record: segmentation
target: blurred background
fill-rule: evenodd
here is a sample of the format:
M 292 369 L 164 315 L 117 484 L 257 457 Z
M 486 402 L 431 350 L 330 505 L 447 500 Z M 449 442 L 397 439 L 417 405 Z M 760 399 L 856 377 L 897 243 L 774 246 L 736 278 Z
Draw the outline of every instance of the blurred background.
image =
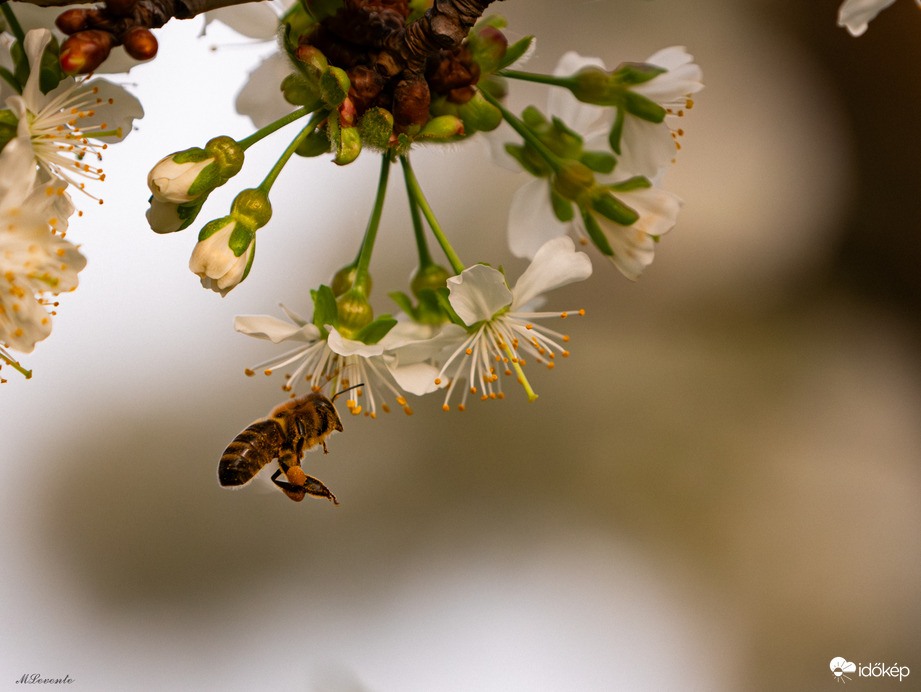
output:
M 69 235 L 90 259 L 77 292 L 62 297 L 52 336 L 24 361 L 36 373 L 30 382 L 5 369 L 0 424 L 6 481 L 0 487 L 1 689 L 12 689 L 23 674 L 70 678 L 83 690 L 291 690 L 361 692 L 424 690 L 728 690 L 831 689 L 830 659 L 909 666 L 908 681 L 859 679 L 859 689 L 921 689 L 921 458 L 919 360 L 921 138 L 917 133 L 921 15 L 913 2 L 898 0 L 857 40 L 835 25 L 839 1 L 510 0 L 494 7 L 509 19 L 511 37 L 539 36 L 529 69 L 549 72 L 566 49 L 602 57 L 609 67 L 674 44 L 686 45 L 704 71 L 705 88 L 684 123 L 683 149 L 664 183 L 686 201 L 677 227 L 661 241 L 653 267 L 633 285 L 594 254 L 595 276 L 550 297 L 552 306 L 588 309 L 571 328 L 572 356 L 551 372 L 535 371 L 536 403 L 517 394 L 445 415 L 439 397 L 412 402 L 416 414 L 344 420 L 345 430 L 304 464 L 339 496 L 340 507 L 309 498 L 299 505 L 254 487 L 230 493 L 216 484 L 216 463 L 229 440 L 283 399 L 278 378 L 245 378 L 243 370 L 280 350 L 232 331 L 234 314 L 280 314 L 277 302 L 309 315 L 309 291 L 353 258 L 371 207 L 378 165 L 371 155 L 342 170 L 323 160 L 293 161 L 273 188 L 274 219 L 262 232 L 253 274 L 225 299 L 203 290 L 187 268 L 195 231 L 156 237 L 145 224 L 147 170 L 162 156 L 221 134 L 244 137 L 252 126 L 232 113 L 235 91 L 272 45 L 254 45 L 216 24 L 200 39 L 201 21 L 173 22 L 159 32 L 160 56 L 127 75 L 147 111 L 131 138 L 106 152 L 102 207 L 85 200 Z M 473 141 L 453 151 L 419 150 L 415 170 L 463 259 L 502 262 L 514 277 L 524 268 L 505 249 L 508 198 L 526 178 L 490 165 L 483 144 Z M 372 269 L 376 287 L 401 286 L 412 269 L 405 195 L 398 176 L 392 183 Z M 284 136 L 258 144 L 233 190 L 218 190 L 203 214 L 222 215 L 236 189 L 257 183 L 285 145 Z M 545 104 L 545 90 L 515 85 L 512 108 Z M 381 289 L 374 305 L 382 312 L 394 309 Z

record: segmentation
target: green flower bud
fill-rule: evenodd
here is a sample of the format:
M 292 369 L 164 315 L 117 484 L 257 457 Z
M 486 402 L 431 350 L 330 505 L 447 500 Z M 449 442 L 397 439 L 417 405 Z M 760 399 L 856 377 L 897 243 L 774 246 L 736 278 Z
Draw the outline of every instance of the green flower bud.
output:
M 431 119 L 425 124 L 416 136 L 417 138 L 446 139 L 464 135 L 464 127 L 463 122 L 459 117 L 451 115 L 443 115 Z
M 496 27 L 486 25 L 481 28 L 474 28 L 469 35 L 467 45 L 471 52 L 474 59 L 480 68 L 481 74 L 486 75 L 499 70 L 508 47 L 508 41 L 504 34 Z
M 323 53 L 317 47 L 307 44 L 298 46 L 294 53 L 294 56 L 298 62 L 301 69 L 317 86 L 321 77 L 329 68 L 328 62 Z
M 228 136 L 219 136 L 213 138 L 206 143 L 205 150 L 215 157 L 219 170 L 219 174 L 223 179 L 222 184 L 237 174 L 241 169 L 244 162 L 244 149 L 232 138 Z
M 452 275 L 448 270 L 441 266 L 433 263 L 431 263 L 418 269 L 411 280 L 410 287 L 414 295 L 418 298 L 421 291 L 426 290 L 435 291 L 446 286 L 447 279 Z
M 353 288 L 349 290 L 337 299 L 338 329 L 347 338 L 352 338 L 363 328 L 370 324 L 374 320 L 373 310 L 365 294 L 361 291 Z
M 253 232 L 257 229 L 263 227 L 271 219 L 272 209 L 267 194 L 259 188 L 252 188 L 241 191 L 235 198 L 231 207 L 231 216 L 245 225 Z
M 468 135 L 478 131 L 491 131 L 497 128 L 502 122 L 502 116 L 501 111 L 486 100 L 479 90 L 471 99 L 458 107 L 458 114 L 462 120 L 465 131 Z

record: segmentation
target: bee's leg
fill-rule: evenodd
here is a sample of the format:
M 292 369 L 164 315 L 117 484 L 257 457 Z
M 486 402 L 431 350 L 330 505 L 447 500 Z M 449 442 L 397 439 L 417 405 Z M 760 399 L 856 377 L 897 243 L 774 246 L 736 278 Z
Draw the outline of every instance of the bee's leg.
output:
M 293 501 L 299 502 L 308 494 L 318 497 L 325 497 L 335 504 L 339 504 L 336 498 L 326 485 L 317 479 L 304 473 L 303 469 L 297 464 L 289 464 L 286 460 L 294 456 L 293 452 L 286 451 L 280 455 L 278 461 L 280 469 L 273 474 L 272 481 Z M 289 481 L 287 482 L 277 480 L 283 471 Z

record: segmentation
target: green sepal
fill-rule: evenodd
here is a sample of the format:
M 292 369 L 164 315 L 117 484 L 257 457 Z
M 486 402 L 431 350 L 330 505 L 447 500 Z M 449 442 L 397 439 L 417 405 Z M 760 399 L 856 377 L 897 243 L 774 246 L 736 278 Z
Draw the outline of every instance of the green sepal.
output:
M 196 219 L 208 197 L 207 194 L 191 202 L 177 205 L 177 214 L 183 221 L 176 231 L 183 230 L 192 224 Z
M 470 327 L 459 317 L 450 302 L 449 298 L 450 292 L 446 286 L 435 291 L 437 302 L 448 318 L 451 323 L 458 325 L 469 331 Z
M 613 256 L 614 252 L 606 236 L 593 216 L 587 212 L 583 212 L 582 216 L 586 231 L 593 243 L 603 255 Z
M 381 107 L 375 107 L 367 110 L 359 122 L 358 128 L 360 133 L 362 142 L 376 149 L 384 150 L 388 147 L 393 131 L 394 119 L 391 112 Z
M 295 151 L 296 154 L 305 157 L 313 157 L 331 152 L 331 144 L 328 131 L 325 129 L 319 129 L 308 135 L 300 144 Z
M 644 120 L 654 123 L 662 123 L 666 114 L 666 109 L 660 105 L 641 95 L 634 92 L 628 91 L 623 96 L 623 107 L 626 111 L 635 116 Z
M 355 334 L 354 339 L 368 345 L 373 345 L 378 343 L 397 324 L 397 320 L 387 313 L 378 317 L 362 328 Z
M 237 220 L 232 216 L 228 215 L 208 222 L 201 230 L 198 237 L 199 242 L 203 241 L 210 237 L 231 223 L 236 224 Z
M 644 83 L 667 71 L 666 69 L 646 63 L 625 62 L 619 65 L 611 74 L 611 78 L 619 84 L 626 86 L 633 86 Z
M 41 57 L 39 79 L 39 86 L 42 93 L 46 94 L 55 89 L 66 76 L 60 66 L 59 57 L 59 46 L 57 38 L 52 36 Z
M 333 160 L 336 164 L 341 166 L 350 164 L 356 160 L 360 154 L 362 149 L 362 139 L 358 127 L 349 127 L 347 128 L 338 128 L 338 137 L 336 141 L 336 155 Z
M 252 267 L 254 261 L 255 255 L 255 235 L 252 242 L 253 247 L 246 266 L 242 275 L 240 281 L 241 282 L 246 279 Z
M 623 108 L 618 108 L 616 111 L 616 115 L 609 137 L 609 145 L 616 154 L 621 155 L 622 153 L 620 144 L 622 137 L 625 118 L 625 114 Z
M 294 52 L 298 46 L 298 40 L 301 36 L 306 35 L 317 25 L 317 20 L 307 13 L 303 3 L 295 2 L 282 16 L 280 20 L 283 45 L 287 53 L 293 58 Z
M 516 62 L 529 50 L 535 36 L 527 36 L 508 46 L 506 51 L 499 64 L 499 70 L 504 69 L 510 66 Z
M 442 324 L 449 319 L 442 307 L 438 297 L 438 293 L 436 289 L 425 288 L 419 290 L 417 294 L 419 302 L 418 306 L 415 310 L 414 321 L 422 324 L 433 325 L 433 326 Z
M 18 120 L 11 110 L 0 110 L 0 152 L 4 148 L 6 144 L 17 136 L 18 126 Z
M 317 85 L 311 81 L 301 73 L 291 73 L 282 80 L 281 87 L 282 94 L 287 103 L 294 105 L 307 107 L 308 111 L 313 111 L 320 107 L 321 101 L 319 90 Z
M 350 86 L 350 81 L 345 71 L 338 67 L 330 66 L 328 70 L 320 77 L 319 88 L 320 97 L 327 108 L 331 110 L 336 109 L 347 97 Z
M 635 176 L 625 180 L 614 184 L 606 185 L 610 190 L 618 192 L 625 192 L 634 190 L 651 188 L 652 184 L 650 180 L 643 176 Z
M 504 148 L 507 153 L 519 163 L 526 172 L 536 177 L 550 177 L 553 172 L 543 159 L 536 155 L 530 147 L 510 144 L 506 144 Z
M 13 74 L 16 81 L 20 85 L 19 89 L 19 93 L 21 93 L 30 73 L 30 67 L 24 51 L 21 45 L 18 41 L 14 41 L 10 46 L 10 56 L 13 63 Z
M 245 224 L 237 222 L 228 239 L 228 246 L 236 257 L 240 257 L 249 247 L 255 238 L 255 233 L 251 230 L 246 228 Z
M 397 304 L 398 308 L 410 316 L 415 321 L 417 321 L 417 310 L 411 298 L 403 292 L 395 291 L 388 294 L 389 297 Z
M 605 175 L 610 174 L 616 166 L 617 160 L 614 156 L 606 152 L 584 152 L 578 160 L 594 172 Z
M 591 208 L 605 217 L 623 226 L 629 226 L 636 222 L 639 218 L 637 212 L 627 205 L 622 202 L 609 191 L 603 193 L 594 195 L 591 200 Z
M 567 200 L 560 195 L 551 187 L 550 190 L 551 204 L 555 217 L 561 222 L 566 223 L 572 221 L 574 217 L 574 209 L 571 201 Z
M 312 290 L 311 294 L 314 304 L 314 310 L 312 322 L 320 330 L 324 337 L 329 336 L 324 325 L 330 325 L 338 329 L 339 322 L 338 315 L 338 309 L 335 297 L 331 288 L 325 285 L 321 285 L 317 290 Z

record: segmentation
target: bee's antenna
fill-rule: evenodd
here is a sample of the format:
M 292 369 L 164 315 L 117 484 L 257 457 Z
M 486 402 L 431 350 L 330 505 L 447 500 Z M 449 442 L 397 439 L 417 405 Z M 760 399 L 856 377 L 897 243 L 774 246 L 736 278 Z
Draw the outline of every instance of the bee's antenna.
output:
M 342 394 L 353 389 L 364 386 L 364 383 L 360 383 L 358 384 L 352 385 L 336 392 L 331 398 L 331 402 L 334 402 L 337 397 Z

